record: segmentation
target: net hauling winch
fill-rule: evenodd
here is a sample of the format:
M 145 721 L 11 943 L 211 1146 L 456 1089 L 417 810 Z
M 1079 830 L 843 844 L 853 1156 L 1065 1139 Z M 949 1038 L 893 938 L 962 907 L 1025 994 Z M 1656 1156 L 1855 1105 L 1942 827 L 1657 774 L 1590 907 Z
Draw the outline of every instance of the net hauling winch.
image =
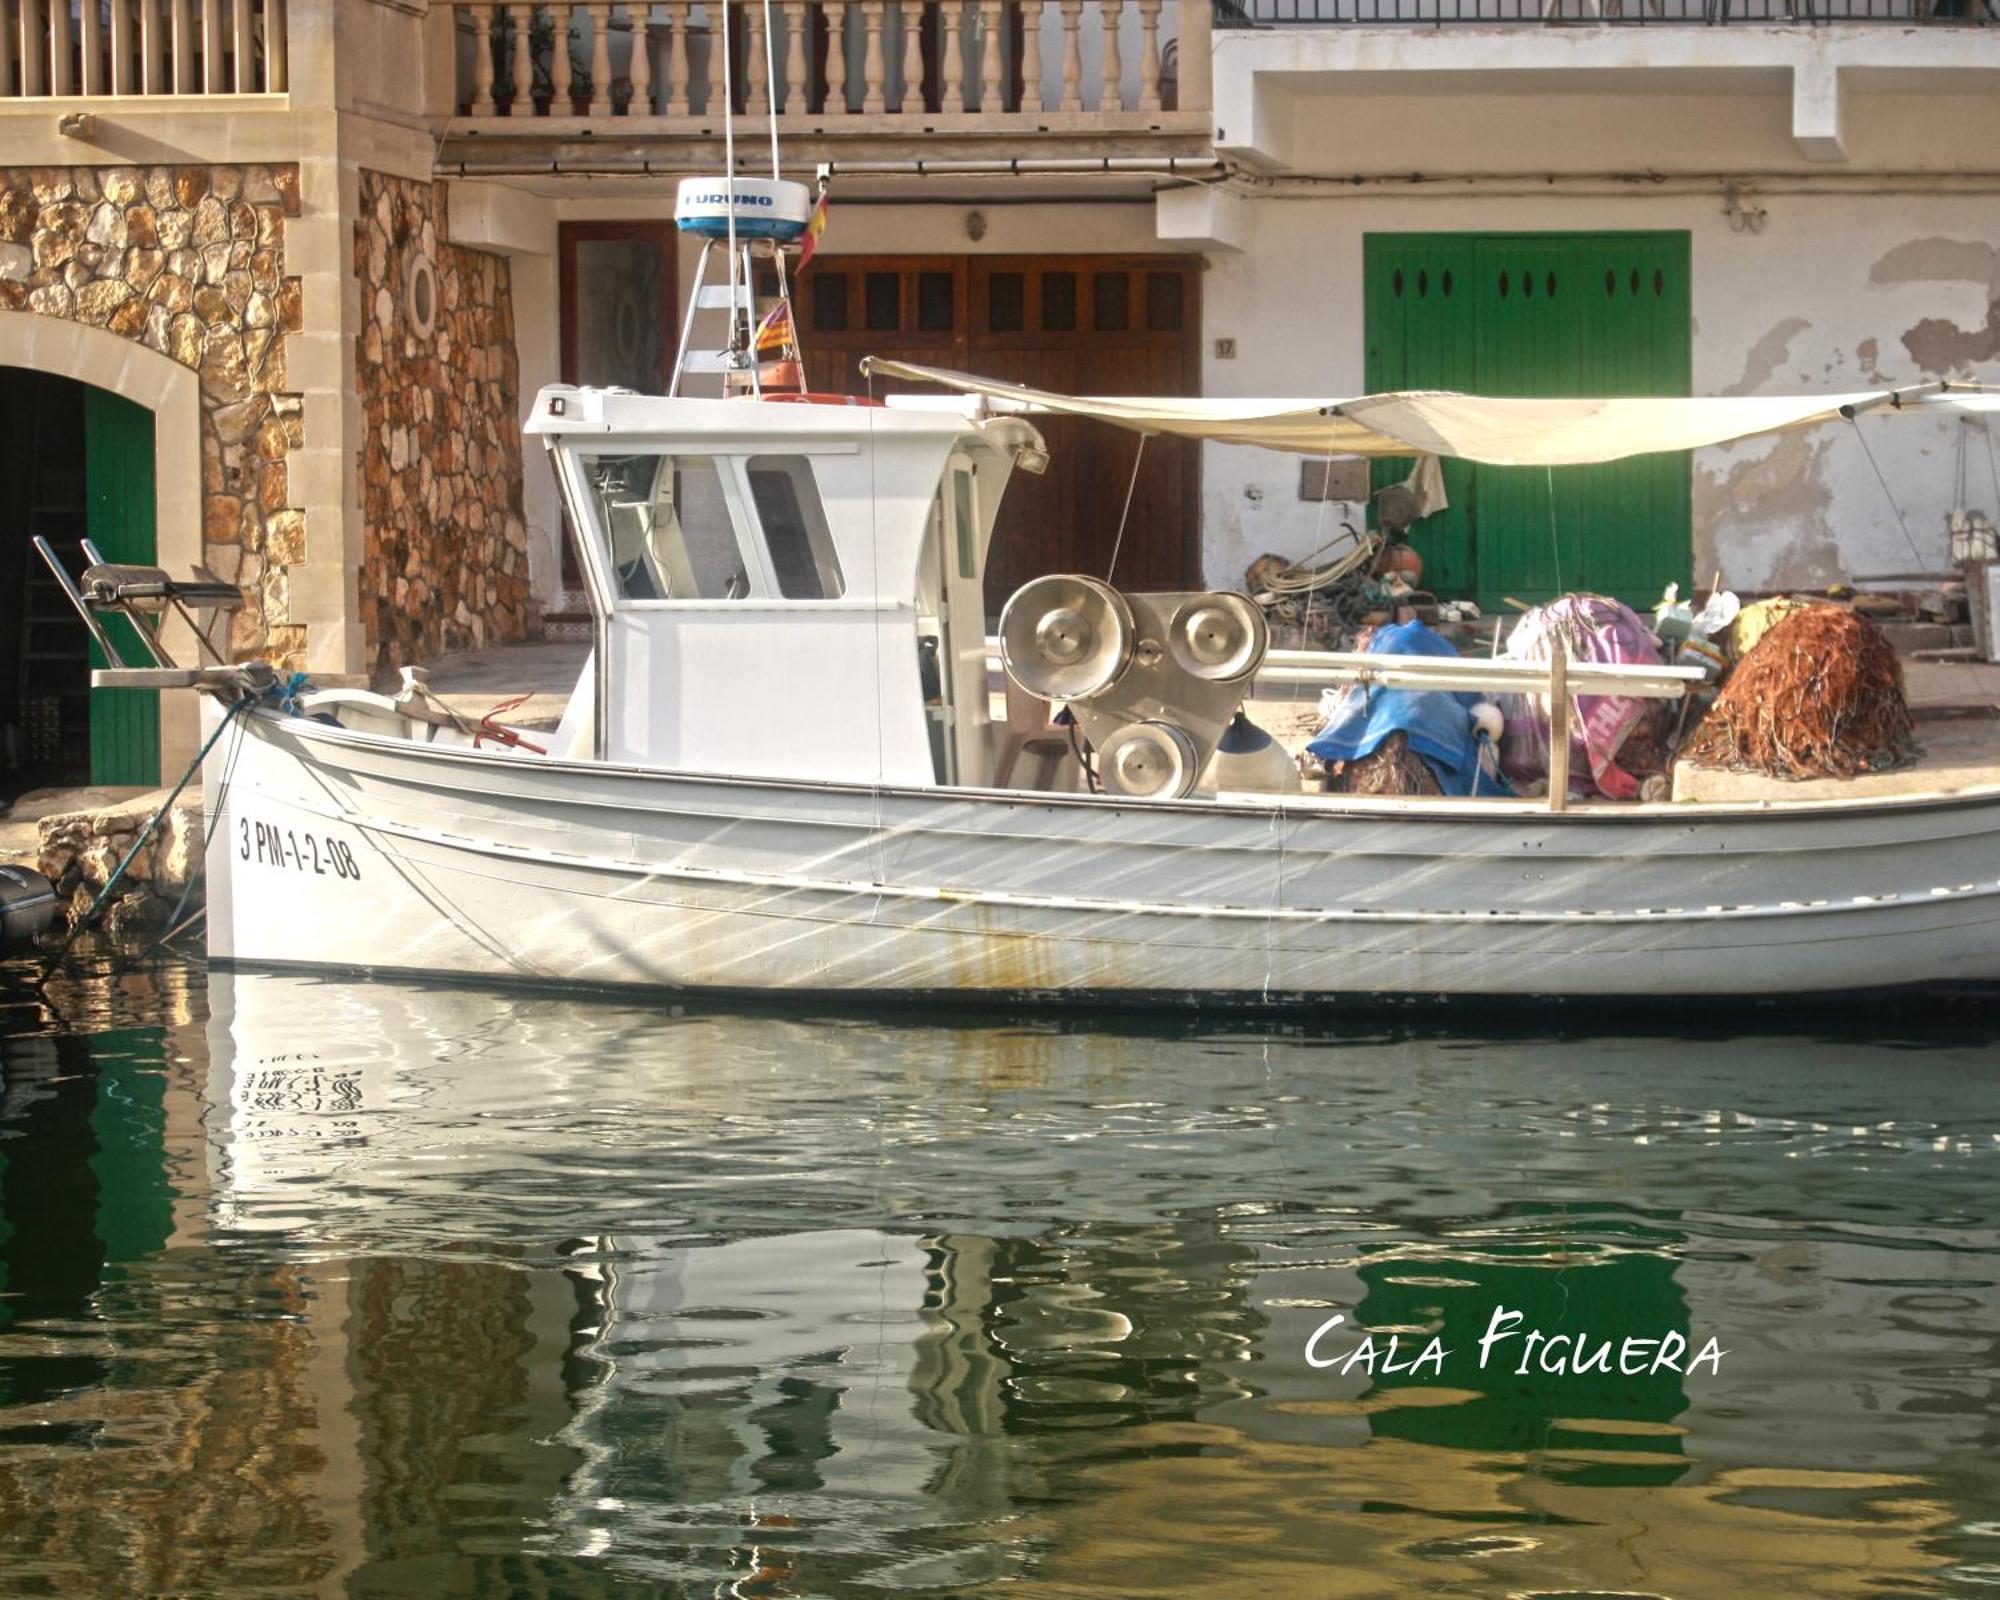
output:
M 999 633 L 1003 668 L 1028 693 L 1066 702 L 1097 753 L 1098 779 L 1107 793 L 1136 798 L 1181 798 L 1196 789 L 1265 655 L 1269 639 L 1263 614 L 1246 596 L 1226 591 L 1177 592 L 1125 595 L 1106 582 L 1079 575 L 1056 575 L 1033 580 L 1015 592 L 1002 612 Z

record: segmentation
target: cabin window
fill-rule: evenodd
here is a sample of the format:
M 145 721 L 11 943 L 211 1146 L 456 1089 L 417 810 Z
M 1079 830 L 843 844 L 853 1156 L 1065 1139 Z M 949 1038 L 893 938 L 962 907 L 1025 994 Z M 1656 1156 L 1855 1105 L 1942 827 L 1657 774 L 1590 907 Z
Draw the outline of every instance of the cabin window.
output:
M 752 588 L 716 460 L 710 457 L 640 454 L 581 458 L 582 472 L 606 539 L 613 585 L 619 598 L 628 600 L 716 600 L 745 598 Z
M 844 591 L 843 577 L 809 462 L 803 456 L 755 456 L 748 459 L 746 470 L 751 494 L 763 532 L 779 594 L 788 600 L 837 599 Z
M 970 470 L 956 469 L 952 474 L 955 541 L 959 576 L 964 579 L 975 579 L 978 575 L 974 551 L 975 539 L 974 512 L 972 496 L 972 476 Z

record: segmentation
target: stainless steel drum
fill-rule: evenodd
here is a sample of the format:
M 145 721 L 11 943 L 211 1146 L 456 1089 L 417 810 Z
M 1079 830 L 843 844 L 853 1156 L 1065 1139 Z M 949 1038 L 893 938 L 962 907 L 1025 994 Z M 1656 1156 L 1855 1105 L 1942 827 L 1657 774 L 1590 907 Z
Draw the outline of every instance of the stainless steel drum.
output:
M 1117 682 L 1130 662 L 1134 638 L 1132 614 L 1126 599 L 1107 584 L 1084 576 L 1056 575 L 1033 580 L 1016 591 L 1003 610 L 998 628 L 1004 668 L 1028 692 L 1053 700 L 1082 700 L 1103 692 Z
M 1193 595 L 1174 611 L 1167 632 L 1167 645 L 1177 665 L 1190 675 L 1208 682 L 1235 683 L 1250 677 L 1264 659 L 1269 635 L 1262 610 L 1243 595 L 1222 591 Z

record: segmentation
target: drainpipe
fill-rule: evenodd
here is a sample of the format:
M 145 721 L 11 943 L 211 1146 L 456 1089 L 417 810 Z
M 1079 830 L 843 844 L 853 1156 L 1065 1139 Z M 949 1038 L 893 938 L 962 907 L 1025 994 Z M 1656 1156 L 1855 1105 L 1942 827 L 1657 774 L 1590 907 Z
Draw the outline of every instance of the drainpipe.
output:
M 1145 176 L 1217 181 L 1227 175 L 1223 162 L 1211 157 L 1175 156 L 1171 157 L 1129 157 L 967 158 L 943 160 L 841 161 L 826 163 L 831 176 L 951 177 L 984 176 Z M 578 159 L 499 156 L 439 162 L 441 175 L 468 178 L 511 176 L 659 176 L 695 174 L 701 167 L 685 158 L 609 153 Z

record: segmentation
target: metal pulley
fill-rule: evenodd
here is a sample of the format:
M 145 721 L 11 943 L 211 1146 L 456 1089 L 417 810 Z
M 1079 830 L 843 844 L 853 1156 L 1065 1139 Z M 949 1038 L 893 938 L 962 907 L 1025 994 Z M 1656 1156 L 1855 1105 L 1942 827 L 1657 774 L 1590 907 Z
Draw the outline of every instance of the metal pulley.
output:
M 1197 594 L 1180 605 L 1169 622 L 1167 645 L 1177 665 L 1190 675 L 1209 682 L 1234 683 L 1250 677 L 1264 658 L 1269 635 L 1262 610 L 1245 596 L 1224 591 Z
M 1123 797 L 1170 799 L 1183 797 L 1192 789 L 1200 769 L 1196 747 L 1184 730 L 1159 720 L 1147 720 L 1123 726 L 1104 740 L 1098 751 L 1098 775 L 1105 792 Z
M 1134 635 L 1132 613 L 1124 597 L 1108 585 L 1085 576 L 1057 575 L 1034 580 L 1018 589 L 1004 607 L 998 629 L 1004 668 L 1026 691 L 1053 700 L 1082 700 L 1101 693 L 1119 680 L 1131 658 Z

